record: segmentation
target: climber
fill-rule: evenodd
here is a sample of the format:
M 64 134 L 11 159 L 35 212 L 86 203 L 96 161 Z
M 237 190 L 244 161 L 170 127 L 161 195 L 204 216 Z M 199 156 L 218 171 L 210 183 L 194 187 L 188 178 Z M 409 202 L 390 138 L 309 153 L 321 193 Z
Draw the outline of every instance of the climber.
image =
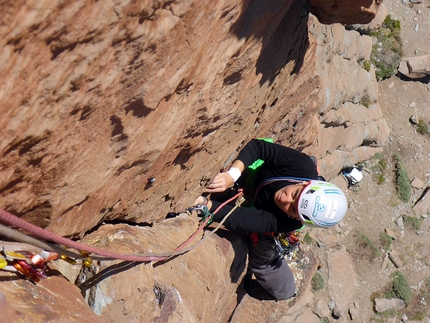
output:
M 284 300 L 292 297 L 295 293 L 296 288 L 293 275 L 288 265 L 279 254 L 274 233 L 291 232 L 299 229 L 306 225 L 318 227 L 330 227 L 340 222 L 347 211 L 347 203 L 345 195 L 336 185 L 320 180 L 315 162 L 307 155 L 290 148 L 263 140 L 253 139 L 244 146 L 228 171 L 217 174 L 210 184 L 205 189 L 204 193 L 210 193 L 210 200 L 205 196 L 198 197 L 195 203 L 206 204 L 211 213 L 230 195 L 239 188 L 251 187 L 249 179 L 252 170 L 248 167 L 258 161 L 260 165 L 253 181 L 256 185 L 246 194 L 251 196 L 253 205 L 248 207 L 244 206 L 237 208 L 223 224 L 229 229 L 243 232 L 247 235 L 249 243 L 249 260 L 248 273 L 253 273 L 258 283 L 276 300 Z M 220 222 L 233 206 L 227 205 L 214 215 L 213 221 Z

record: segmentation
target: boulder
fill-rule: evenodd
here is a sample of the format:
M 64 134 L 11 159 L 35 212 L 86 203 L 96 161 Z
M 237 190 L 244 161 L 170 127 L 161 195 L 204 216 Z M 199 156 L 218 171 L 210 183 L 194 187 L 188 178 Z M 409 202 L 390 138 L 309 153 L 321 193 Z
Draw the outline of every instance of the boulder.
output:
M 418 79 L 423 78 L 430 75 L 430 55 L 424 55 L 424 56 L 404 58 L 400 61 L 399 69 L 398 69 L 400 73 L 410 78 L 414 79 Z
M 403 300 L 396 298 L 389 299 L 381 298 L 376 298 L 375 301 L 375 309 L 377 313 L 384 312 L 390 310 L 397 310 L 401 309 L 405 307 L 405 303 Z
M 425 189 L 423 193 L 416 203 L 413 207 L 413 209 L 415 213 L 417 216 L 421 216 L 427 213 L 430 209 L 430 189 L 428 188 L 426 189 Z

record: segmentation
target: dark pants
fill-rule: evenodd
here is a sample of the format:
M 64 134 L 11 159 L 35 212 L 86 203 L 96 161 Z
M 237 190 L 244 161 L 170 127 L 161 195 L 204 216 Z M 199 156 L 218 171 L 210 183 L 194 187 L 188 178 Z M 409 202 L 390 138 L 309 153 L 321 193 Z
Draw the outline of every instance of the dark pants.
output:
M 286 261 L 282 259 L 278 256 L 278 250 L 273 238 L 271 236 L 260 234 L 251 234 L 249 241 L 249 271 L 253 273 L 260 285 L 277 300 L 285 300 L 295 295 L 296 287 L 293 274 Z
M 270 294 L 277 300 L 284 300 L 290 298 L 295 294 L 296 286 L 294 281 L 294 277 L 286 261 L 279 257 L 278 250 L 273 237 L 269 235 L 252 233 L 247 235 L 251 238 L 249 238 L 249 266 L 248 271 L 254 274 L 258 283 Z M 234 196 L 238 192 L 234 188 L 221 193 L 212 194 L 211 199 L 218 201 L 225 201 Z

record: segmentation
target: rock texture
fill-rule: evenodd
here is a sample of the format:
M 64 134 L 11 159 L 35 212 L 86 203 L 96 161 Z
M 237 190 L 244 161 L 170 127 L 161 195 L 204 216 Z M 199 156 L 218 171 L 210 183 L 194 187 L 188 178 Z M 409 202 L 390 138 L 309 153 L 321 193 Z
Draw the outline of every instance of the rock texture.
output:
M 378 7 L 382 4 L 382 0 L 378 0 L 374 1 L 370 0 L 350 1 L 324 0 L 309 0 L 310 7 L 310 11 L 317 16 L 320 21 L 325 24 L 337 23 L 350 24 L 368 24 L 377 15 Z
M 350 254 L 343 248 L 329 253 L 327 258 L 329 274 L 329 290 L 331 298 L 335 304 L 334 310 L 337 317 L 346 317 L 347 310 L 352 304 L 353 297 L 355 292 L 358 287 L 358 278 Z
M 323 26 L 307 14 L 304 1 L 267 2 L 255 4 L 220 1 L 216 7 L 205 2 L 180 1 L 163 4 L 141 2 L 77 1 L 72 3 L 45 1 L 2 2 L 5 24 L 1 26 L 2 43 L 0 91 L 1 125 L 4 130 L 0 145 L 2 155 L 0 188 L 2 207 L 63 235 L 80 235 L 103 221 L 119 218 L 149 223 L 161 218 L 172 209 L 183 209 L 191 203 L 208 179 L 233 158 L 230 154 L 253 136 L 270 136 L 282 143 L 327 157 L 325 175 L 330 179 L 345 163 L 366 157 L 357 152 L 368 149 L 374 133 L 383 121 L 366 120 L 368 129 L 356 141 L 326 147 L 340 133 L 363 132 L 346 117 L 320 124 L 319 117 L 348 104 L 357 104 L 366 93 L 372 101 L 377 92 L 375 77 L 356 64 L 369 55 L 370 40 L 361 40 L 357 33 L 344 31 L 341 26 Z M 344 73 L 355 75 L 361 80 L 338 81 Z M 323 37 L 329 45 L 316 53 Z M 318 138 L 321 128 L 327 128 L 326 135 Z M 316 61 L 333 63 L 318 66 Z
M 337 1 L 334 9 L 332 1 L 312 1 L 310 10 L 322 20 L 334 25 L 323 25 L 309 12 L 305 1 L 266 1 L 262 2 L 210 1 L 84 1 L 0 1 L 3 17 L 0 27 L 0 122 L 3 132 L 0 142 L 0 207 L 59 234 L 83 238 L 89 243 L 100 243 L 103 236 L 108 247 L 130 252 L 144 249 L 173 248 L 196 224 L 192 222 L 167 222 L 161 221 L 169 211 L 182 211 L 191 204 L 210 178 L 221 169 L 227 167 L 243 143 L 254 137 L 272 137 L 278 142 L 319 156 L 323 175 L 329 179 L 334 178 L 342 167 L 359 162 L 378 152 L 388 136 L 388 128 L 377 104 L 377 85 L 373 69 L 367 72 L 360 64 L 370 56 L 371 40 L 355 31 L 346 31 L 338 22 L 350 24 L 369 22 L 376 13 L 379 1 L 366 1 L 351 5 L 349 1 Z M 153 269 L 149 264 L 127 268 L 137 280 L 115 275 L 97 285 L 91 303 L 96 312 L 106 315 L 116 322 L 138 320 L 138 315 L 149 315 L 161 321 L 175 322 L 186 316 L 204 322 L 216 316 L 224 323 L 234 310 L 241 271 L 236 267 L 234 278 L 229 276 L 229 269 L 234 263 L 235 240 L 214 237 L 208 248 L 176 258 L 169 264 Z M 142 226 L 154 226 L 154 232 L 164 232 L 174 223 L 176 230 L 154 241 L 151 231 L 138 235 Z M 212 293 L 210 300 L 217 299 L 217 305 L 203 311 L 199 306 L 208 292 Z M 121 227 L 101 225 L 112 220 L 125 220 Z M 214 259 L 219 262 L 222 272 L 207 268 Z M 139 223 L 139 227 L 127 227 L 132 222 Z M 137 310 L 129 306 L 136 301 Z M 128 298 L 143 295 L 132 301 Z
M 24 323 L 45 322 L 56 322 L 67 323 L 71 322 L 96 323 L 103 323 L 107 321 L 103 318 L 95 314 L 88 306 L 77 287 L 62 276 L 59 272 L 53 271 L 49 272 L 49 277 L 35 284 L 23 279 L 12 273 L 0 271 L 0 305 L 1 313 L 0 322 L 20 322 Z M 7 251 L 26 250 L 33 252 L 38 251 L 33 247 L 28 245 L 8 242 L 1 242 L 1 246 Z
M 167 262 L 155 262 L 151 264 L 142 264 L 123 262 L 103 263 L 93 268 L 93 275 L 87 274 L 82 287 L 91 306 L 97 314 L 109 317 L 109 322 L 142 322 L 143 317 L 149 322 L 227 322 L 236 305 L 237 287 L 246 271 L 246 249 L 238 236 L 228 232 L 222 232 L 218 235 L 214 235 L 191 251 Z M 127 225 L 105 225 L 95 232 L 85 237 L 84 242 L 93 244 L 122 253 L 151 252 L 160 252 L 172 250 L 189 237 L 197 227 L 195 218 L 183 216 L 164 221 L 153 227 L 135 227 Z M 191 245 L 195 244 L 201 236 L 192 241 Z

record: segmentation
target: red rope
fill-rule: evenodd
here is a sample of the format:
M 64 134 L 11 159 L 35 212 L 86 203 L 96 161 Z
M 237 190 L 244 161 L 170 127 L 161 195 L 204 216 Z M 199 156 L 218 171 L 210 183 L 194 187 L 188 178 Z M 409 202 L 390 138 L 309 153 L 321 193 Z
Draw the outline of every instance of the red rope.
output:
M 139 262 L 145 262 L 165 260 L 169 257 L 184 253 L 192 249 L 183 249 L 206 225 L 210 219 L 210 216 L 200 225 L 196 232 L 192 235 L 172 252 L 158 254 L 152 253 L 148 254 L 132 255 L 117 254 L 108 250 L 102 249 L 96 247 L 88 246 L 61 236 L 32 224 L 4 210 L 0 210 L 0 220 L 10 225 L 24 230 L 34 235 L 47 241 L 51 241 L 77 250 L 100 255 L 108 258 Z M 213 213 L 217 213 L 223 206 L 235 199 L 242 193 L 240 191 L 237 195 L 221 204 Z
M 189 238 L 174 250 L 177 251 L 178 249 L 180 250 L 192 240 L 193 237 L 204 228 L 209 221 L 210 221 L 211 217 L 208 217 L 200 226 L 196 232 Z M 215 214 L 223 207 L 230 202 L 238 198 L 242 193 L 242 189 L 240 189 L 238 193 L 234 196 L 221 204 L 213 213 L 214 214 Z

